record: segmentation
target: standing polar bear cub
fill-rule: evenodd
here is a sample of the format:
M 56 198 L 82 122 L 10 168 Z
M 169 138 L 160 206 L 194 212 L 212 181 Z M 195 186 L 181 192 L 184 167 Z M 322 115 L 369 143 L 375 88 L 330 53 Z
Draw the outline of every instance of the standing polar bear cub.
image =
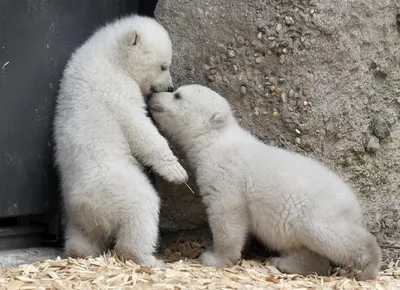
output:
M 316 161 L 295 153 L 265 145 L 239 126 L 232 113 L 228 102 L 214 91 L 198 85 L 182 86 L 173 93 L 159 93 L 152 96 L 148 104 L 153 117 L 162 131 L 185 150 L 189 163 L 195 170 L 196 178 L 203 201 L 207 208 L 209 223 L 213 233 L 214 249 L 205 252 L 202 259 L 204 264 L 221 267 L 230 266 L 240 258 L 247 234 L 252 233 L 270 247 L 281 252 L 281 257 L 273 259 L 273 264 L 283 272 L 305 274 L 313 272 L 323 275 L 328 273 L 330 260 L 338 264 L 353 265 L 362 270 L 359 279 L 376 278 L 381 262 L 381 252 L 376 240 L 363 226 L 361 211 L 357 200 L 350 187 L 331 171 Z
M 73 54 L 64 71 L 56 106 L 54 130 L 56 163 L 60 172 L 66 217 L 66 255 L 74 257 L 96 256 L 113 246 L 116 252 L 140 264 L 158 265 L 163 264 L 153 256 L 157 242 L 160 198 L 143 171 L 143 165 L 148 166 L 169 181 L 179 183 L 186 181 L 188 175 L 171 151 L 167 142 L 160 134 L 147 114 L 144 96 L 152 92 L 173 91 L 170 69 L 172 54 L 172 45 L 168 34 L 164 28 L 153 19 L 139 16 L 130 16 L 116 21 L 101 28 L 96 32 Z

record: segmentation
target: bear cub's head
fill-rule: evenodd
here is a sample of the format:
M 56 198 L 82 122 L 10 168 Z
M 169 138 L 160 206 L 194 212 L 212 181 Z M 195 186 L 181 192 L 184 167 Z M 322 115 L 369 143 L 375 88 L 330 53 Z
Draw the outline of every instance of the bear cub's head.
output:
M 206 87 L 199 85 L 187 85 L 179 88 L 175 91 L 171 93 L 164 92 L 151 95 L 148 101 L 148 106 L 151 113 L 160 130 L 164 132 L 177 142 L 181 144 L 182 139 L 192 139 L 210 132 L 216 130 L 222 129 L 235 121 L 229 104 L 227 100 L 214 91 Z
M 125 27 L 119 42 L 119 47 L 121 52 L 119 60 L 121 64 L 127 70 L 131 77 L 135 79 L 139 86 L 143 95 L 148 95 L 152 93 L 163 92 L 172 92 L 174 88 L 170 72 L 172 56 L 172 44 L 168 32 L 155 20 L 151 18 L 139 16 L 135 16 L 127 20 L 130 21 Z

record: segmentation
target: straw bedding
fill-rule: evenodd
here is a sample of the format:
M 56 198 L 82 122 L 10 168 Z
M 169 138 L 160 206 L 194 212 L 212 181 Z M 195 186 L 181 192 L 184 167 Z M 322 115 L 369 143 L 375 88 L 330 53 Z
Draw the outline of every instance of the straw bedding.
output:
M 179 240 L 163 252 L 162 257 L 167 263 L 167 268 L 149 267 L 139 266 L 130 261 L 124 261 L 115 255 L 108 253 L 100 257 L 83 259 L 60 259 L 44 261 L 9 269 L 0 269 L 0 289 L 151 289 L 290 289 L 400 289 L 400 268 L 396 262 L 390 263 L 386 270 L 382 271 L 377 279 L 373 281 L 354 281 L 355 272 L 351 269 L 333 269 L 330 277 L 324 277 L 313 275 L 306 276 L 282 274 L 266 261 L 242 260 L 232 267 L 224 269 L 216 269 L 212 267 L 204 267 L 199 263 L 198 258 L 210 242 L 194 236 Z

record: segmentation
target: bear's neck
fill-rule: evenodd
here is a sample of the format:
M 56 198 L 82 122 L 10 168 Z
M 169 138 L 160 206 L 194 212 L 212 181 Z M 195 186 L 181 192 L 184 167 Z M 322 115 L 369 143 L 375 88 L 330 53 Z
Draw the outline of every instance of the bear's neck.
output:
M 203 154 L 207 154 L 207 150 L 214 150 L 213 147 L 227 142 L 229 143 L 237 141 L 239 136 L 243 130 L 236 122 L 225 127 L 217 129 L 212 130 L 205 133 L 194 136 L 187 137 L 180 140 L 178 142 L 180 146 L 186 154 L 188 161 L 195 166 L 198 160 L 201 159 Z

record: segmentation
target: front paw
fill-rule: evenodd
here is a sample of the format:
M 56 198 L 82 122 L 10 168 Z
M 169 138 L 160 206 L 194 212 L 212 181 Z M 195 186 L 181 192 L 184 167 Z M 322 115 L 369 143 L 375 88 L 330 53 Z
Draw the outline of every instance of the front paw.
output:
M 202 260 L 202 264 L 206 266 L 210 266 L 220 268 L 228 267 L 232 266 L 232 263 L 226 261 L 217 255 L 214 251 L 210 250 L 206 250 L 203 254 L 201 258 Z
M 163 166 L 162 168 L 162 172 L 160 172 L 160 175 L 170 182 L 179 184 L 182 183 L 186 182 L 188 179 L 188 175 L 186 171 L 183 167 L 178 161 L 174 161 L 172 164 L 168 164 Z
M 270 261 L 272 265 L 273 266 L 282 273 L 291 274 L 304 274 L 301 272 L 299 272 L 298 268 L 297 270 L 295 263 L 294 265 L 292 260 L 286 257 L 273 257 L 275 258 L 271 258 Z
M 167 266 L 165 262 L 161 260 L 157 260 L 151 265 L 153 266 L 161 268 L 166 268 Z
M 166 266 L 165 262 L 161 260 L 155 258 L 155 257 L 151 255 L 147 257 L 142 259 L 137 263 L 140 265 L 152 266 L 154 267 L 165 268 Z
M 274 267 L 281 272 L 287 272 L 283 270 L 285 269 L 281 269 L 281 265 L 280 265 L 282 261 L 283 260 L 279 257 L 272 257 L 274 258 L 270 258 L 269 260 L 272 266 Z

